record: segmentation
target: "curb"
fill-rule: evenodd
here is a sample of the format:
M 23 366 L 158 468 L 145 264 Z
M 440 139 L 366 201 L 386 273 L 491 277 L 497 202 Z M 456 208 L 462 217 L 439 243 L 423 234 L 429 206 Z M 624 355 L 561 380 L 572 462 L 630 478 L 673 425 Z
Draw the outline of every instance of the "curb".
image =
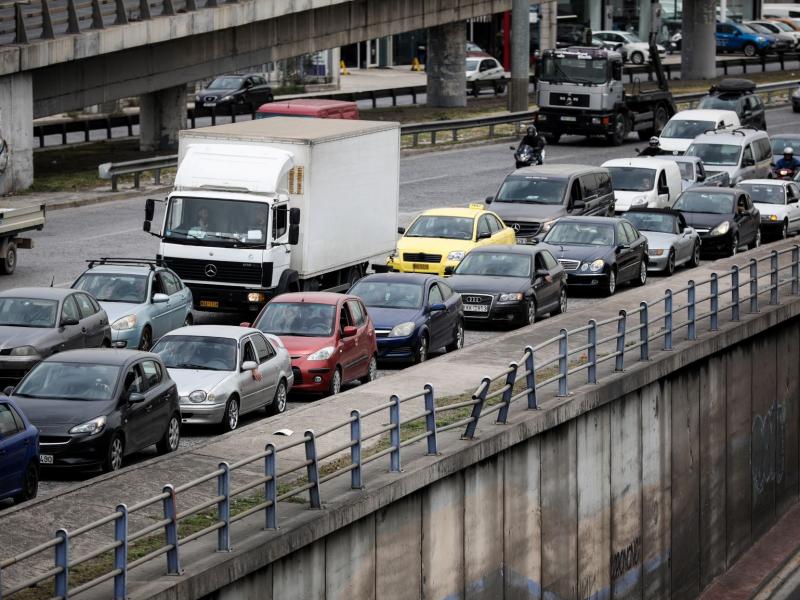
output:
M 54 202 L 48 205 L 45 200 L 46 211 L 51 211 L 107 203 L 135 198 L 151 193 L 156 194 L 168 193 L 173 188 L 170 186 L 164 186 L 147 191 L 139 190 L 132 190 L 124 192 L 120 192 L 114 195 L 91 197 L 61 202 Z M 28 198 L 34 203 L 36 194 L 23 194 L 13 198 L 21 202 Z

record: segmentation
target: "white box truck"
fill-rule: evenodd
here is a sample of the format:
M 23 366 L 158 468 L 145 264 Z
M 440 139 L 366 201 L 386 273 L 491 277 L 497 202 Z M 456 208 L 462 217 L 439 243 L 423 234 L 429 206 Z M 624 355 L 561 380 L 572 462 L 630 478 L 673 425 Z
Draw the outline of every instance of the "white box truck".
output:
M 173 190 L 167 198 L 163 227 L 156 235 L 161 238 L 158 258 L 176 273 L 192 291 L 196 310 L 248 313 L 256 311 L 273 296 L 288 291 L 319 290 L 343 291 L 362 276 L 372 262 L 382 261 L 395 245 L 398 226 L 400 131 L 398 123 L 286 117 L 277 117 L 179 132 L 179 163 Z M 156 201 L 147 201 L 144 231 L 150 231 Z

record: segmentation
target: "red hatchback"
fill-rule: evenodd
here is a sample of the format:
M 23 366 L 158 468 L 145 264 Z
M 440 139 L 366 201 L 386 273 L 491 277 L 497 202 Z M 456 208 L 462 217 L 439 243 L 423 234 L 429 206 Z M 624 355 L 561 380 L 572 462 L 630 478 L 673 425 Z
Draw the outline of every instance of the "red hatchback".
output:
M 335 394 L 339 392 L 343 383 L 359 379 L 364 383 L 375 379 L 377 372 L 377 352 L 376 337 L 373 323 L 360 299 L 354 296 L 323 292 L 301 292 L 280 295 L 272 299 L 260 312 L 252 326 L 262 331 L 280 337 L 291 356 L 294 379 L 293 390 L 328 394 Z

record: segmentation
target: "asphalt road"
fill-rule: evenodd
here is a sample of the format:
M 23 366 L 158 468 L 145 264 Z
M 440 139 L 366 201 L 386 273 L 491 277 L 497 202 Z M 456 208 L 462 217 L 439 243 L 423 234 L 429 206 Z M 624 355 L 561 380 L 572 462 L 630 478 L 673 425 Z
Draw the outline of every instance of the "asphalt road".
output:
M 129 256 L 152 257 L 156 254 L 158 240 L 140 230 L 144 212 L 144 197 L 136 199 L 50 212 L 45 230 L 33 233 L 35 248 L 22 252 L 16 273 L 10 278 L 0 278 L 0 289 L 31 285 L 67 286 L 83 272 L 86 259 L 101 256 Z M 436 206 L 460 206 L 479 201 L 494 193 L 506 174 L 513 170 L 512 153 L 506 144 L 485 144 L 477 146 L 423 153 L 401 159 L 400 223 L 406 225 L 419 211 Z M 572 136 L 564 136 L 561 143 L 547 147 L 547 162 L 599 165 L 608 159 L 635 155 L 635 148 L 643 145 L 633 134 L 627 143 L 619 147 L 607 147 L 601 141 Z M 789 108 L 769 109 L 767 118 L 770 131 L 800 132 L 800 122 Z M 41 488 L 41 494 L 57 493 L 73 483 L 91 476 L 86 474 L 46 475 Z M 183 433 L 182 447 L 198 444 L 217 434 L 213 428 L 186 427 Z M 200 313 L 195 315 L 197 323 L 235 323 L 239 320 L 230 315 Z M 492 329 L 470 330 L 465 335 L 465 344 L 475 344 L 501 333 Z M 582 308 L 607 299 L 583 294 L 569 297 L 571 307 Z M 291 396 L 288 410 L 314 399 Z M 139 461 L 152 457 L 155 450 L 149 450 L 128 460 Z M 263 412 L 241 418 L 244 424 L 263 417 Z M 680 269 L 675 277 L 686 280 Z M 381 369 L 379 376 L 395 370 Z

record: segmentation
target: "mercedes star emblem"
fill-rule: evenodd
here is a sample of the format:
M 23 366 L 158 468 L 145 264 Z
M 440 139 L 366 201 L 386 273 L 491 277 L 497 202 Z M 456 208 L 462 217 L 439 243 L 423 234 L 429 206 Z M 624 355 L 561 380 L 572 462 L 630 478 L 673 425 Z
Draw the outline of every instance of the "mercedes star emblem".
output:
M 516 232 L 519 232 L 520 230 L 520 224 L 518 223 L 514 223 L 513 228 Z
M 217 269 L 216 265 L 212 264 L 207 264 L 204 269 L 204 272 L 207 277 L 212 278 L 216 276 L 217 274 Z

